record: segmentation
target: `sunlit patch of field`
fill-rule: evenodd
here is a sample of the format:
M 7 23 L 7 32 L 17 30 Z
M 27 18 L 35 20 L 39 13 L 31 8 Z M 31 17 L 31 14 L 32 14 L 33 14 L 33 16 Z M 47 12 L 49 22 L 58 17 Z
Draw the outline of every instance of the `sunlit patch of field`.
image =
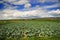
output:
M 10 20 L 8 21 L 0 21 L 0 40 L 59 40 L 60 38 L 60 20 L 12 20 L 14 21 Z

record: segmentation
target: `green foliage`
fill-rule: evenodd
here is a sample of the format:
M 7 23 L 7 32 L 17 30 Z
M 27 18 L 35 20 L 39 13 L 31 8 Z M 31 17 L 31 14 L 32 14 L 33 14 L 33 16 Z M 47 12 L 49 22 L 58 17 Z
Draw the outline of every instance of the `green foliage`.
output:
M 7 21 L 3 22 L 6 24 L 1 25 L 0 23 L 0 40 L 23 40 L 23 39 L 22 38 L 23 33 L 24 33 L 28 36 L 26 37 L 28 38 L 24 39 L 25 40 L 58 40 L 60 36 L 60 21 L 55 20 L 57 21 L 44 21 L 38 20 L 40 21 L 34 20 L 28 20 L 30 21 L 26 20 L 28 21 L 24 20 L 26 21 Z M 0 22 L 1 24 L 2 22 L 3 21 Z

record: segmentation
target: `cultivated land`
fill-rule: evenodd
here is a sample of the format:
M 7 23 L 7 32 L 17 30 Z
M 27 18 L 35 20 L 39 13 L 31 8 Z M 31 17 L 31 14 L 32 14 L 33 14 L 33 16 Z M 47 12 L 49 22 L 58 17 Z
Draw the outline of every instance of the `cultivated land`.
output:
M 0 20 L 0 40 L 60 40 L 60 19 L 59 18 L 57 19 L 53 18 L 55 19 L 48 18 L 50 19 L 29 19 L 31 20 L 28 19 L 24 20 L 26 19 L 20 20 L 15 20 L 17 19 L 13 20 Z

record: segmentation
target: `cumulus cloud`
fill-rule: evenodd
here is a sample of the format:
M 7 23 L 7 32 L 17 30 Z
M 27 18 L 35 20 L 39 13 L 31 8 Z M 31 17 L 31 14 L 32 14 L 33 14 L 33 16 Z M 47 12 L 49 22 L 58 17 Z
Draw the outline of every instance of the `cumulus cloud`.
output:
M 19 10 L 4 9 L 0 14 L 2 14 L 0 17 L 2 17 L 0 19 L 3 18 L 3 19 L 14 19 L 14 18 L 21 18 L 22 20 L 23 18 L 38 18 L 39 17 L 40 18 L 41 17 L 42 18 L 42 17 L 49 17 L 50 15 L 46 13 L 44 10 L 41 9 L 36 9 L 31 11 L 31 10 L 30 11 L 19 11 Z M 3 13 L 3 14 L 2 13 Z
M 60 14 L 60 10 L 58 8 L 57 10 L 53 10 L 47 13 L 57 14 Z
M 27 3 L 23 6 L 26 8 L 30 8 L 31 6 L 31 4 L 29 3 Z
M 58 9 L 56 10 L 52 10 L 47 13 L 50 14 L 55 17 L 60 17 L 60 10 Z
M 19 19 L 17 18 L 21 19 L 34 18 L 39 18 L 52 17 L 60 17 L 59 13 L 60 15 L 60 10 L 59 9 L 46 12 L 46 11 L 40 8 L 36 8 L 38 9 L 27 11 L 22 11 L 16 10 L 12 9 L 14 10 L 10 9 L 5 9 L 2 11 L 0 11 L 0 20 L 3 19 Z
M 5 5 L 5 8 L 12 8 L 12 6 L 8 4 L 7 4 L 7 2 L 11 4 L 14 4 L 14 5 L 23 5 L 23 3 L 25 8 L 30 8 L 31 4 L 29 3 L 30 1 L 29 0 L 3 0 L 2 2 L 6 2 L 6 3 L 3 4 Z M 58 2 L 58 0 L 37 0 L 38 2 L 41 2 L 44 3 L 44 2 Z M 52 8 L 52 7 L 58 7 L 59 6 L 59 4 L 55 4 L 50 6 L 43 6 L 43 8 Z M 13 8 L 17 8 L 17 6 L 13 7 Z M 36 0 L 35 0 L 36 1 Z M 33 2 L 32 3 L 33 3 Z M 36 2 L 35 2 L 36 3 Z
M 0 2 L 6 2 L 2 4 L 6 5 L 3 7 L 9 9 L 15 9 L 19 7 L 17 5 L 23 5 L 23 3 L 25 8 L 30 8 L 31 4 L 30 5 L 29 0 L 3 0 Z M 12 5 L 16 5 L 16 6 L 13 7 Z M 9 3 L 11 4 L 8 4 Z
M 60 10 L 53 10 L 48 12 L 45 10 L 41 8 L 45 8 L 43 7 L 47 8 L 58 7 L 58 5 L 57 4 L 50 6 L 39 7 L 41 6 L 39 5 L 35 6 L 37 7 L 29 8 L 32 6 L 29 2 L 28 0 L 2 0 L 5 2 L 9 2 L 10 3 L 9 5 L 8 3 L 4 3 L 5 6 L 4 7 L 6 8 L 1 11 L 0 12 L 0 19 L 14 19 L 18 18 L 22 19 L 29 18 L 37 18 L 50 17 L 60 17 Z M 12 7 L 12 6 L 14 4 L 15 5 L 23 5 L 24 3 L 24 8 L 25 9 L 21 10 L 22 11 L 15 9 L 19 7 L 17 6 Z M 40 2 L 45 2 L 47 0 L 40 0 Z M 10 4 L 12 4 L 11 6 Z M 52 1 L 53 0 L 51 0 L 51 1 Z M 1 3 L 2 3 L 2 2 L 1 1 Z

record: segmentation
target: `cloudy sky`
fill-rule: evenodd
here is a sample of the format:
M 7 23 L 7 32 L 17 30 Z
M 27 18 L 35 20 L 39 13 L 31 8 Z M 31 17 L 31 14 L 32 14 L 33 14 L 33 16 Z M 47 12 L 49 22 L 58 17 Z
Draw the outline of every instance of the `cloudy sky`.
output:
M 51 17 L 60 17 L 60 0 L 0 0 L 0 20 L 5 19 L 14 19 L 18 18 L 22 19 L 29 18 L 38 18 Z

